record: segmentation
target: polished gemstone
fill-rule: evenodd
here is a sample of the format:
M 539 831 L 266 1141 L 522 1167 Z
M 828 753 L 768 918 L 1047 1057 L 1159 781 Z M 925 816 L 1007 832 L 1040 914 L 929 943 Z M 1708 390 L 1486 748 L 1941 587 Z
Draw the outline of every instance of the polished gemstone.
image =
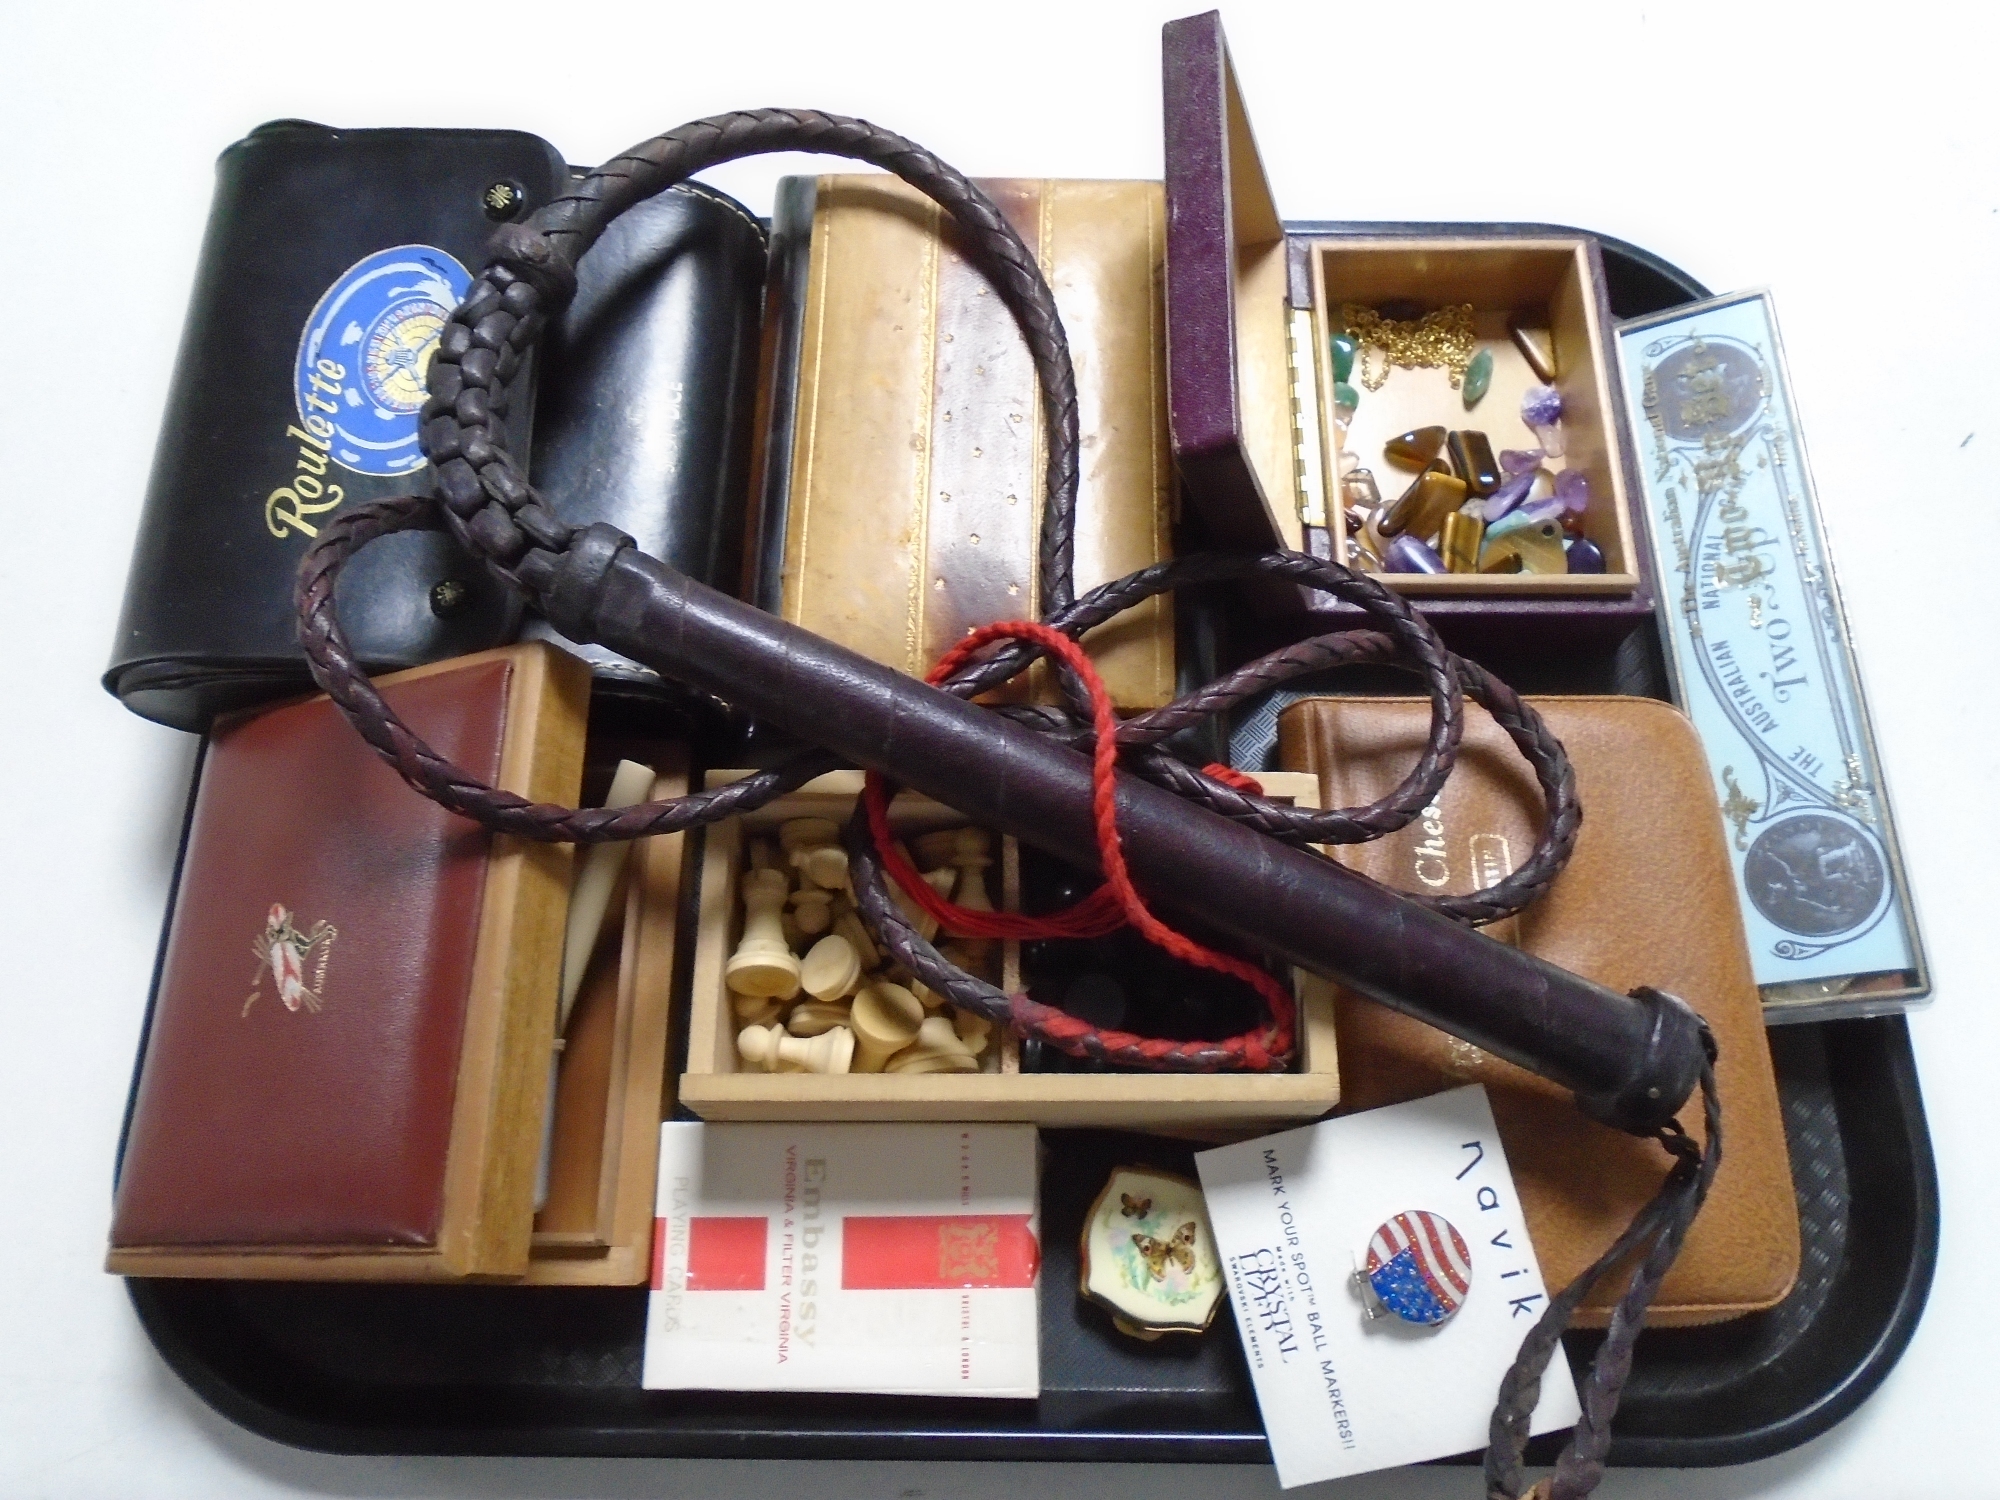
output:
M 1498 456 L 1501 469 L 1509 475 L 1531 473 L 1541 465 L 1547 455 L 1539 448 L 1527 450 L 1502 450 Z
M 1601 550 L 1587 538 L 1575 538 L 1568 542 L 1566 550 L 1566 571 L 1573 574 L 1603 574 L 1606 570 L 1606 563 Z
M 1371 511 L 1379 508 L 1382 503 L 1380 492 L 1372 471 L 1365 468 L 1355 468 L 1344 476 L 1341 481 L 1343 499 L 1350 507 L 1359 506 Z
M 1461 392 L 1464 407 L 1469 410 L 1478 404 L 1490 388 L 1494 365 L 1492 352 L 1482 347 L 1469 361 L 1461 381 Z
M 1538 574 L 1561 574 L 1569 571 L 1560 527 L 1552 518 L 1534 526 L 1511 530 L 1496 536 L 1493 528 L 1489 528 L 1480 555 L 1480 571 L 1494 571 L 1491 565 L 1510 556 L 1518 560 L 1520 571 Z
M 1391 439 L 1384 446 L 1385 456 L 1397 466 L 1412 470 L 1423 470 L 1435 460 L 1446 443 L 1447 429 L 1442 426 L 1430 426 L 1413 430 Z
M 1447 571 L 1444 562 L 1430 546 L 1410 535 L 1396 535 L 1390 542 L 1383 560 L 1384 568 L 1387 572 L 1438 574 Z
M 1490 557 L 1483 550 L 1481 561 L 1477 571 L 1485 575 L 1508 575 L 1517 574 L 1523 571 L 1518 553 L 1497 549 Z
M 1343 448 L 1339 452 L 1337 458 L 1337 468 L 1339 475 L 1343 478 L 1356 470 L 1359 464 L 1358 455 Z
M 1559 392 L 1549 385 L 1531 386 L 1524 394 L 1521 405 L 1522 421 L 1535 432 L 1538 442 L 1548 456 L 1561 457 L 1564 451 L 1563 440 L 1559 423 L 1563 412 L 1563 401 Z
M 1448 571 L 1455 573 L 1470 573 L 1476 571 L 1485 523 L 1469 513 L 1458 511 L 1446 516 L 1440 534 L 1439 551 Z
M 1354 387 L 1341 380 L 1334 385 L 1334 396 L 1337 414 L 1350 415 L 1358 405 L 1359 396 Z
M 1587 509 L 1590 493 L 1587 477 L 1579 470 L 1567 469 L 1556 477 L 1554 484 L 1554 496 L 1568 512 L 1580 514 Z
M 1484 501 L 1481 517 L 1485 523 L 1492 524 L 1506 515 L 1528 497 L 1536 482 L 1537 472 L 1531 469 L 1508 479 Z
M 1418 476 L 1398 499 L 1380 513 L 1377 525 L 1384 536 L 1404 534 L 1427 540 L 1436 535 L 1446 516 L 1460 508 L 1467 498 L 1466 485 L 1434 465 Z
M 1358 343 L 1350 333 L 1340 332 L 1331 336 L 1332 371 L 1336 382 L 1347 382 L 1351 377 L 1358 349 Z
M 1498 520 L 1488 523 L 1487 534 L 1489 538 L 1500 537 L 1534 529 L 1547 525 L 1556 525 L 1559 530 L 1562 511 L 1561 503 L 1552 497 L 1527 501 Z
M 1501 484 L 1502 476 L 1487 436 L 1479 430 L 1452 431 L 1448 438 L 1448 452 L 1453 469 L 1472 494 L 1483 497 L 1494 492 Z
M 1552 337 L 1548 330 L 1533 326 L 1518 318 L 1509 318 L 1509 331 L 1511 339 L 1539 380 L 1545 383 L 1554 383 L 1558 373 Z

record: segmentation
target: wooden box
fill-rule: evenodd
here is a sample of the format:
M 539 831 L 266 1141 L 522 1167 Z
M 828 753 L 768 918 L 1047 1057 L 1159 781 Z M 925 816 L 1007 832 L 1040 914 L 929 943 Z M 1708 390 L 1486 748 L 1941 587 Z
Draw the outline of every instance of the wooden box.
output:
M 1279 217 L 1215 12 L 1169 23 L 1165 30 L 1168 386 L 1175 454 L 1204 527 L 1217 543 L 1244 549 L 1286 548 L 1349 562 L 1338 469 L 1343 448 L 1373 472 L 1386 504 L 1414 477 L 1381 459 L 1385 439 L 1423 425 L 1484 431 L 1495 450 L 1538 446 L 1519 416 L 1520 396 L 1536 378 L 1508 334 L 1510 316 L 1552 339 L 1563 408 L 1564 466 L 1582 471 L 1591 491 L 1582 531 L 1604 554 L 1599 574 L 1378 574 L 1387 586 L 1414 599 L 1448 637 L 1477 647 L 1505 637 L 1551 645 L 1586 637 L 1616 639 L 1650 618 L 1653 584 L 1632 499 L 1638 493 L 1625 412 L 1616 394 L 1609 305 L 1598 241 L 1586 234 L 1547 226 L 1288 224 Z M 1471 411 L 1442 369 L 1396 368 L 1378 391 L 1362 387 L 1347 431 L 1336 422 L 1329 338 L 1343 327 L 1343 304 L 1375 305 L 1408 298 L 1425 309 L 1470 302 L 1479 346 L 1495 358 L 1491 387 Z M 1267 589 L 1263 597 L 1352 621 L 1358 611 L 1316 594 L 1280 598 Z
M 660 1126 L 672 1103 L 666 1080 L 686 836 L 675 832 L 635 842 L 623 876 L 624 899 L 615 900 L 578 995 L 557 1065 L 550 1126 L 546 1191 L 534 1222 L 526 1284 L 631 1285 L 644 1284 L 650 1271 Z M 660 772 L 649 796 L 655 801 L 684 795 L 688 785 L 685 751 L 668 745 L 656 753 L 634 750 Z
M 570 859 L 567 847 L 486 834 L 421 798 L 382 763 L 323 697 L 219 722 L 205 756 L 176 890 L 118 1188 L 107 1268 L 122 1275 L 417 1280 L 519 1276 L 527 1269 Z M 588 668 L 549 645 L 526 645 L 455 659 L 383 678 L 384 697 L 445 755 L 530 800 L 573 800 L 582 770 Z
M 708 1120 L 907 1120 L 1024 1121 L 1042 1125 L 1184 1130 L 1268 1129 L 1285 1122 L 1317 1119 L 1339 1101 L 1330 986 L 1315 975 L 1296 975 L 1300 1040 L 1297 1070 L 1286 1074 L 1145 1074 L 1021 1073 L 1015 1050 L 1003 1051 L 999 1071 L 941 1075 L 768 1073 L 741 1067 L 723 969 L 741 934 L 741 903 L 737 893 L 746 835 L 769 834 L 787 819 L 806 816 L 846 820 L 861 789 L 860 772 L 832 772 L 753 813 L 709 827 L 700 867 L 687 1065 L 679 1089 L 681 1103 Z M 935 802 L 904 793 L 891 805 L 891 823 L 904 835 L 963 823 L 964 817 Z M 1272 773 L 1261 778 L 1271 796 L 1317 806 L 1317 783 L 1312 776 Z M 1002 851 L 1004 905 L 1018 901 L 1018 854 L 1009 838 Z M 1019 955 L 1007 952 L 1003 988 L 1019 988 Z M 711 772 L 710 785 L 741 778 L 745 772 Z

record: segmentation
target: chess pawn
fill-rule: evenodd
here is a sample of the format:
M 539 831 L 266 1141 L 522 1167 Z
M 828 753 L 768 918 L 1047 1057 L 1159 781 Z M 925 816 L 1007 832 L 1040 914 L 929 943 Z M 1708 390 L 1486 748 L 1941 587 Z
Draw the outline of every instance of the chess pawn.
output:
M 853 994 L 859 985 L 862 970 L 858 954 L 846 938 L 836 933 L 818 939 L 801 964 L 802 987 L 817 999 L 830 1002 Z
M 779 1026 L 751 1027 L 740 1032 L 737 1039 L 738 1050 L 743 1059 L 769 1072 L 787 1070 L 829 1074 L 848 1073 L 854 1048 L 854 1034 L 843 1026 L 837 1026 L 809 1039 L 791 1037 Z
M 916 996 L 927 1013 L 935 1013 L 940 1011 L 946 1003 L 942 995 L 921 981 L 913 978 L 908 986 Z
M 826 932 L 831 924 L 831 892 L 814 887 L 803 887 L 790 896 L 792 921 L 803 936 L 816 937 Z
M 950 864 L 959 872 L 954 900 L 957 905 L 970 911 L 993 912 L 994 908 L 986 887 L 986 870 L 992 865 L 990 837 L 984 829 L 967 827 L 956 831 Z M 992 947 L 992 939 L 975 938 L 967 941 L 966 949 L 976 956 L 973 963 L 960 965 L 976 972 L 985 969 Z
M 782 914 L 789 886 L 783 873 L 775 868 L 752 869 L 743 876 L 741 886 L 745 912 L 743 937 L 724 969 L 728 987 L 741 994 L 789 999 L 800 989 L 800 965 L 784 935 Z
M 973 827 L 956 830 L 949 863 L 959 871 L 954 902 L 967 910 L 990 912 L 994 909 L 985 885 L 985 871 L 992 865 L 990 837 L 985 830 Z
M 803 880 L 826 891 L 847 890 L 849 885 L 849 862 L 846 850 L 836 845 L 816 847 L 797 852 L 791 858 Z
M 943 829 L 917 836 L 909 841 L 915 864 L 920 871 L 928 871 L 950 863 L 959 829 Z
M 739 1025 L 765 1025 L 776 1021 L 783 1014 L 785 1002 L 775 997 L 746 995 L 732 992 L 730 998 L 732 1011 Z
M 891 1057 L 916 1039 L 925 1016 L 923 1006 L 909 989 L 893 983 L 877 982 L 864 987 L 854 999 L 850 1021 L 855 1037 L 854 1071 L 858 1073 L 881 1073 Z
M 809 1000 L 794 1006 L 786 1022 L 786 1030 L 795 1037 L 813 1037 L 839 1026 L 848 1024 L 850 1012 L 847 1003 Z
M 778 832 L 779 844 L 789 863 L 796 864 L 793 856 L 810 849 L 836 844 L 839 838 L 839 825 L 830 819 L 808 817 L 789 819 L 780 826 Z
M 896 1073 L 977 1072 L 978 1061 L 959 1039 L 950 1020 L 941 1014 L 926 1017 L 919 1026 L 916 1038 L 905 1048 L 890 1059 L 885 1071 Z

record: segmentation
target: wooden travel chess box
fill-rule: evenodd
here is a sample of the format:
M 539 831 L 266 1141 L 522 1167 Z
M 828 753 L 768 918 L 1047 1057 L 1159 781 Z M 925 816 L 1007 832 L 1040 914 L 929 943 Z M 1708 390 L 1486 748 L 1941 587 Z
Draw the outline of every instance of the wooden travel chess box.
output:
M 739 892 L 746 838 L 770 837 L 786 820 L 811 816 L 845 823 L 862 788 L 860 772 L 832 772 L 762 808 L 708 828 L 701 866 L 687 1065 L 679 1086 L 680 1103 L 707 1120 L 953 1120 L 1012 1121 L 1141 1129 L 1232 1131 L 1316 1118 L 1338 1103 L 1339 1086 L 1331 1012 L 1331 986 L 1317 976 L 1296 973 L 1294 990 L 1299 1002 L 1299 1055 L 1295 1071 L 1278 1074 L 1022 1072 L 1018 1039 L 1007 1034 L 991 1071 L 939 1074 L 768 1072 L 746 1066 L 738 1052 L 737 1027 L 724 969 L 743 932 Z M 904 793 L 890 805 L 891 827 L 905 838 L 965 823 L 963 817 L 930 800 Z M 1004 908 L 1019 904 L 1019 853 L 1012 838 L 1001 841 L 994 894 Z M 1318 782 L 1308 775 L 1272 773 L 1262 779 L 1270 796 L 1317 806 Z M 1020 989 L 1019 944 L 1007 942 L 1002 957 L 1003 989 Z M 711 772 L 710 786 L 747 773 Z

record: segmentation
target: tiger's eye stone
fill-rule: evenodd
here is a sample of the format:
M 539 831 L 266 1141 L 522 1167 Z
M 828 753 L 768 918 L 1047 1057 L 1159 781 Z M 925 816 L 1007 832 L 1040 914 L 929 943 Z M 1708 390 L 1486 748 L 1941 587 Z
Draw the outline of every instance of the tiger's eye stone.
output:
M 1442 426 L 1431 426 L 1410 431 L 1389 440 L 1384 446 L 1385 456 L 1397 466 L 1412 470 L 1424 470 L 1435 460 L 1445 444 L 1448 430 Z
M 1453 469 L 1472 494 L 1483 497 L 1491 494 L 1501 486 L 1502 476 L 1489 441 L 1483 431 L 1452 431 L 1448 438 L 1448 449 Z
M 1409 534 L 1395 536 L 1390 543 L 1383 561 L 1385 571 L 1392 572 L 1434 574 L 1446 572 L 1445 564 L 1430 546 Z
M 1448 571 L 1455 573 L 1470 573 L 1476 571 L 1485 525 L 1473 515 L 1460 511 L 1446 516 L 1441 529 L 1439 551 Z
M 1517 574 L 1523 571 L 1518 554 L 1509 551 L 1495 555 L 1489 558 L 1483 556 L 1477 571 L 1483 575 L 1508 575 Z
M 1379 515 L 1377 526 L 1384 536 L 1409 535 L 1426 541 L 1438 532 L 1446 516 L 1458 510 L 1465 502 L 1467 490 L 1461 481 L 1434 466 L 1418 476 L 1398 499 Z
M 1551 519 L 1532 527 L 1517 529 L 1495 538 L 1490 527 L 1480 555 L 1480 572 L 1497 571 L 1492 565 L 1510 557 L 1517 559 L 1520 571 L 1537 574 L 1561 574 L 1569 571 L 1559 523 Z
M 1470 360 L 1461 381 L 1461 391 L 1464 407 L 1469 410 L 1478 404 L 1490 387 L 1494 366 L 1493 355 L 1489 349 L 1481 348 Z
M 1586 538 L 1576 538 L 1569 542 L 1566 549 L 1566 571 L 1572 574 L 1602 574 L 1607 570 L 1602 551 L 1595 544 Z
M 1552 337 L 1548 330 L 1531 326 L 1517 317 L 1510 317 L 1508 326 L 1511 339 L 1539 380 L 1546 384 L 1553 384 L 1557 378 L 1558 371 Z
M 1358 350 L 1358 343 L 1350 333 L 1340 332 L 1331 336 L 1332 371 L 1336 382 L 1345 382 L 1350 379 Z

